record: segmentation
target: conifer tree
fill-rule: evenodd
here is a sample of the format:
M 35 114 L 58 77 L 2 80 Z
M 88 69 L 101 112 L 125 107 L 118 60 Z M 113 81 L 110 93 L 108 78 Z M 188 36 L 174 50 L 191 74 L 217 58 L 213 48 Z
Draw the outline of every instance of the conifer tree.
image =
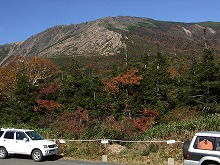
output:
M 171 80 L 170 75 L 167 69 L 168 68 L 168 64 L 165 57 L 162 55 L 160 51 L 158 51 L 154 60 L 151 64 L 150 61 L 145 68 L 143 79 L 141 83 L 140 92 L 141 90 L 140 98 L 142 101 L 143 106 L 153 108 L 151 107 L 155 108 L 160 111 L 160 115 L 165 113 L 167 109 L 168 111 L 169 105 L 169 101 L 168 103 L 169 97 L 169 91 Z
M 190 97 L 188 98 L 189 102 L 187 102 L 191 105 L 195 106 L 200 110 L 202 110 L 206 112 L 214 112 L 219 111 L 219 105 L 220 79 L 219 68 L 214 58 L 213 51 L 210 47 L 205 47 L 201 61 L 192 63 L 192 64 L 189 81 L 190 91 Z
M 3 109 L 2 113 L 4 113 L 4 115 L 2 115 L 2 120 L 8 123 L 29 123 L 35 119 L 36 119 L 36 115 L 34 112 L 34 106 L 36 97 L 35 90 L 36 92 L 36 87 L 30 82 L 29 82 L 28 78 L 22 75 L 23 74 L 18 74 L 16 78 L 17 82 L 14 91 L 13 90 L 12 95 L 10 98 L 7 102 L 7 106 L 4 108 Z

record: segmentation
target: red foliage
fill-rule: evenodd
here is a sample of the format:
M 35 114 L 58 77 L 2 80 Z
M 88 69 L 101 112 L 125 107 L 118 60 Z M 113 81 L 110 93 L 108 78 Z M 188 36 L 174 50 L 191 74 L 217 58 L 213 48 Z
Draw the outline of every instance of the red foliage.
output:
M 151 110 L 145 109 L 143 112 L 144 116 L 147 117 L 155 117 L 159 116 L 158 112 L 155 110 Z
M 76 136 L 83 132 L 86 127 L 89 120 L 88 111 L 79 107 L 76 111 L 64 111 L 63 115 L 61 116 L 59 121 L 58 124 L 58 129 L 59 129 L 61 133 L 71 133 Z
M 43 94 L 49 94 L 57 92 L 59 90 L 59 86 L 53 85 L 48 86 L 50 87 L 45 88 L 38 93 Z
M 41 108 L 45 108 L 47 110 L 52 111 L 60 107 L 61 105 L 59 103 L 55 102 L 52 100 L 38 100 L 36 101 L 38 104 L 38 108 L 36 105 L 34 108 L 35 111 L 37 111 L 41 109 Z
M 123 138 L 126 139 L 130 137 L 135 135 L 137 132 L 137 130 L 133 123 L 134 121 L 133 119 L 129 117 L 125 117 L 125 116 L 119 120 L 117 120 L 112 116 L 108 116 L 106 119 L 106 120 L 103 127 L 104 127 L 110 131 L 110 133 L 115 134 L 115 132 L 120 132 L 121 135 L 123 135 Z
M 36 100 L 37 104 L 38 105 L 34 106 L 34 111 L 39 112 L 41 116 L 39 120 L 39 125 L 44 126 L 46 126 L 54 121 L 56 117 L 56 113 L 55 110 L 61 106 L 59 103 L 55 102 L 52 100 L 42 100 L 38 99 L 40 100 Z
M 134 124 L 136 127 L 137 128 L 142 132 L 143 132 L 148 129 L 152 127 L 154 124 L 154 122 L 156 118 L 157 117 L 159 116 L 158 112 L 155 110 L 150 110 L 146 109 L 143 111 L 143 115 L 145 116 L 141 117 L 140 117 L 134 120 Z

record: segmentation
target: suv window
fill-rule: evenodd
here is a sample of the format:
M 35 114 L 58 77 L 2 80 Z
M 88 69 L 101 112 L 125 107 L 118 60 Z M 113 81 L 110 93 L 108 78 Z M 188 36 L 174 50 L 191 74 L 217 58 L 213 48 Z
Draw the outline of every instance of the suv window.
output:
M 5 139 L 14 139 L 14 131 L 7 131 L 4 136 Z
M 38 133 L 34 131 L 27 131 L 26 134 L 33 140 L 44 140 L 44 138 Z
M 23 140 L 24 138 L 28 138 L 27 137 L 24 132 L 16 132 L 16 140 Z
M 4 131 L 0 131 L 0 137 L 3 135 Z
M 193 148 L 197 149 L 208 150 L 214 150 L 216 149 L 215 144 L 215 142 L 216 138 L 214 137 L 208 137 L 202 136 L 198 136 L 195 141 L 194 146 L 193 144 Z
M 220 151 L 220 137 L 217 137 L 216 140 L 216 150 L 219 151 Z

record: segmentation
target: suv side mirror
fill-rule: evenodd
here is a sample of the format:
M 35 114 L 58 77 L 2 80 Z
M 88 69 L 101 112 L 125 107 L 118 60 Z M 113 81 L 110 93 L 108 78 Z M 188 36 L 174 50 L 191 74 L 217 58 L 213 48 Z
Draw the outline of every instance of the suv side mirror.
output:
M 28 138 L 23 138 L 23 141 L 28 142 L 29 141 Z

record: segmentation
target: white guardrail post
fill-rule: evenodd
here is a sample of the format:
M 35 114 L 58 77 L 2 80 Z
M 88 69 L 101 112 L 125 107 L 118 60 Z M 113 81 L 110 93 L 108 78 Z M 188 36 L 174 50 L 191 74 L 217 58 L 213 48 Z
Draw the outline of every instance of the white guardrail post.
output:
M 172 159 L 173 154 L 172 156 L 172 144 L 175 144 L 176 141 L 174 140 L 167 140 L 167 144 L 170 145 L 170 149 L 169 147 L 170 151 L 170 158 L 168 158 L 168 165 L 174 165 L 175 163 L 175 161 L 173 157 Z
M 107 158 L 107 145 L 109 142 L 109 140 L 107 139 L 102 139 L 101 142 L 101 144 L 104 144 L 104 155 L 102 155 L 102 162 L 107 162 L 108 161 Z
M 65 148 L 64 150 L 66 141 L 64 139 L 60 139 L 59 142 L 61 147 L 61 151 L 62 153 L 60 154 L 65 155 Z

